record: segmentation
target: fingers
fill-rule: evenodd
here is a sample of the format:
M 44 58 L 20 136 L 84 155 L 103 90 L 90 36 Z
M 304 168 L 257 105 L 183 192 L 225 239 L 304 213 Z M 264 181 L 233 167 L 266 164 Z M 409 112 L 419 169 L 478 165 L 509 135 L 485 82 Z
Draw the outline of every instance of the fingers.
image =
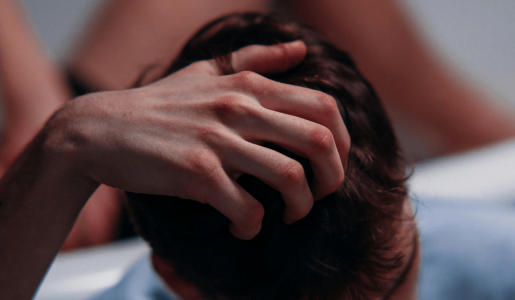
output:
M 288 157 L 273 150 L 246 142 L 238 144 L 231 155 L 231 159 L 228 160 L 230 169 L 243 173 L 253 175 L 280 192 L 285 203 L 284 222 L 290 224 L 305 217 L 309 212 L 313 205 L 313 197 L 307 182 L 302 165 L 293 159 Z
M 255 120 L 254 122 L 248 122 L 239 130 L 246 140 L 262 141 L 266 141 L 274 143 L 301 156 L 308 158 L 311 164 L 315 179 L 312 192 L 315 200 L 320 199 L 336 190 L 342 184 L 344 177 L 344 171 L 336 145 L 331 131 L 327 128 L 319 124 L 296 117 L 264 109 L 259 112 L 253 113 Z
M 258 234 L 261 228 L 261 224 L 264 214 L 264 209 L 262 205 L 247 192 L 243 188 L 227 175 L 223 169 L 219 168 L 215 173 L 210 174 L 213 183 L 212 188 L 214 192 L 207 202 L 209 204 L 231 220 L 230 229 L 231 233 L 238 238 L 245 240 L 250 240 Z
M 267 79 L 254 73 L 247 72 L 243 72 L 232 76 L 232 88 L 250 94 L 254 95 L 259 102 L 264 108 L 305 119 L 322 125 L 330 130 L 334 138 L 341 162 L 346 170 L 351 141 L 336 102 L 334 98 L 322 92 L 306 88 L 275 82 Z
M 284 72 L 300 63 L 305 57 L 307 50 L 305 44 L 301 41 L 295 41 L 293 42 L 279 44 L 271 46 L 255 45 L 248 46 L 232 53 L 231 60 L 232 67 L 235 73 L 246 71 L 255 72 L 264 75 L 274 74 Z M 201 61 L 192 64 L 179 72 L 184 72 L 219 76 L 224 75 L 213 58 L 212 60 Z
M 305 88 L 303 91 L 296 89 L 292 89 L 292 86 L 284 85 L 285 92 L 276 94 L 275 101 L 271 101 L 271 97 L 265 97 L 259 102 L 266 108 L 311 121 L 318 124 L 322 125 L 330 130 L 333 136 L 340 159 L 345 171 L 347 169 L 348 157 L 351 143 L 350 136 L 344 123 L 335 99 L 327 94 Z
M 288 43 L 280 44 L 272 46 L 266 46 L 254 45 L 245 47 L 237 51 L 232 54 L 232 66 L 235 73 L 243 71 L 250 71 L 265 75 L 280 73 L 286 71 L 300 63 L 304 58 L 307 52 L 305 44 L 301 41 L 296 41 Z
M 338 151 L 331 131 L 324 126 L 301 118 L 266 109 L 253 100 L 243 96 L 231 95 L 231 97 L 226 97 L 222 100 L 211 103 L 210 110 L 217 119 L 233 132 L 237 132 L 244 140 L 256 143 L 267 141 L 278 145 L 310 160 L 315 177 L 315 183 L 313 189 L 313 195 L 315 199 L 319 199 L 335 191 L 343 181 L 344 171 Z M 218 135 L 212 132 L 209 137 L 218 141 L 210 147 L 216 148 L 239 147 L 241 146 L 231 146 L 238 143 L 228 143 L 229 139 L 223 135 L 218 138 L 213 138 Z M 233 156 L 224 158 L 224 162 L 232 160 Z

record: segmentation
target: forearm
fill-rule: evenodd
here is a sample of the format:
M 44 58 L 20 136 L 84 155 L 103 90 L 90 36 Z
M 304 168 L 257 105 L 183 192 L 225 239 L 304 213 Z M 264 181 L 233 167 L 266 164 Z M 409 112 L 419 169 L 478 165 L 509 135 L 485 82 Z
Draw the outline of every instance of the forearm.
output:
M 55 146 L 60 144 L 56 136 L 56 128 L 48 126 L 43 129 L 2 178 L 0 182 L 0 256 L 0 299 L 30 299 L 54 257 L 60 248 L 72 226 L 74 221 L 80 210 L 91 194 L 98 186 L 84 177 L 77 171 L 74 159 L 61 147 Z
M 112 0 L 95 21 L 69 62 L 70 67 L 75 74 L 87 84 L 100 90 L 117 90 L 131 87 L 142 73 L 148 71 L 147 75 L 150 81 L 160 78 L 168 66 L 177 55 L 184 44 L 201 26 L 208 22 L 226 14 L 245 11 L 267 11 L 270 0 L 254 0 L 248 1 L 226 0 L 212 1 L 206 0 L 186 1 Z
M 9 162 L 37 132 L 51 114 L 66 100 L 70 97 L 69 93 L 58 69 L 47 57 L 31 30 L 17 2 L 12 0 L 1 0 L 0 5 L 0 84 L 2 92 L 3 108 L 3 115 L 2 119 L 4 132 L 3 141 L 3 159 Z
M 291 222 L 302 219 L 309 211 L 315 198 L 322 198 L 342 184 L 344 171 L 341 161 L 347 161 L 350 139 L 336 105 L 320 105 L 319 100 L 334 101 L 331 97 L 318 91 L 275 82 L 248 71 L 259 71 L 263 73 L 280 73 L 300 63 L 306 55 L 306 46 L 298 41 L 270 47 L 251 45 L 232 53 L 235 75 L 224 76 L 212 60 L 197 62 L 151 85 L 138 89 L 90 94 L 70 101 L 57 111 L 43 129 L 7 172 L 0 182 L 0 299 L 29 299 L 49 264 L 63 242 L 81 208 L 100 182 L 130 192 L 175 196 L 209 204 L 231 219 L 229 230 L 239 238 L 251 239 L 260 231 L 263 209 L 261 204 L 236 183 L 232 176 L 239 173 L 254 174 L 265 182 L 278 182 L 277 188 L 286 198 L 285 220 Z M 315 167 L 314 175 L 322 180 L 315 181 L 312 195 L 300 164 L 293 167 L 289 158 L 253 143 L 258 136 L 267 137 L 283 119 L 290 119 L 289 126 L 281 126 L 281 135 L 288 149 L 317 149 L 306 155 Z M 249 117 L 250 106 L 274 117 Z M 335 138 L 321 150 L 320 142 L 314 135 Z M 291 185 L 291 170 L 295 167 L 302 182 Z M 230 127 L 218 117 L 225 110 L 223 120 L 230 120 Z M 255 129 L 249 129 L 249 123 L 256 124 Z M 244 90 L 237 82 L 245 82 Z M 249 101 L 250 96 L 260 104 Z M 277 111 L 267 108 L 273 104 Z M 236 106 L 244 109 L 225 109 Z

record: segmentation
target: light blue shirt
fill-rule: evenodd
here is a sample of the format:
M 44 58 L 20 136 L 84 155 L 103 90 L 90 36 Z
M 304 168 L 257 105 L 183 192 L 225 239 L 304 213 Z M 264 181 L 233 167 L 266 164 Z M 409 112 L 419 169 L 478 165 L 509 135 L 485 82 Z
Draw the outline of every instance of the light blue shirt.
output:
M 178 300 L 169 290 L 154 271 L 151 264 L 150 257 L 146 255 L 137 261 L 127 272 L 118 284 L 97 296 L 92 298 L 91 300 Z
M 420 278 L 420 300 L 506 300 L 515 300 L 515 207 L 478 204 L 456 203 L 440 201 L 427 201 L 418 205 L 417 218 L 422 242 L 423 256 Z

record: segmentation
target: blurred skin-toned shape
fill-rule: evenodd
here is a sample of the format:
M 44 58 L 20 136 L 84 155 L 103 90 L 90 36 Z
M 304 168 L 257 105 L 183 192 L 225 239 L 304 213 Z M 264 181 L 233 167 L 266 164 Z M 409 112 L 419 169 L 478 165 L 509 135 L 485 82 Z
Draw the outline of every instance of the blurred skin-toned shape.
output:
M 32 32 L 20 8 L 15 1 L 0 1 L 0 80 L 2 91 L 3 106 L 2 127 L 2 144 L 0 162 L 3 171 L 17 155 L 35 135 L 47 118 L 67 100 L 71 98 L 71 94 L 64 83 L 59 69 L 47 57 Z
M 46 54 L 41 45 L 33 33 L 19 4 L 14 0 L 0 1 L 0 76 L 1 96 L 3 108 L 2 123 L 2 137 L 0 149 L 0 176 L 11 165 L 13 161 L 40 129 L 50 116 L 66 101 L 72 98 L 72 93 L 68 88 L 61 71 Z M 100 186 L 84 209 L 62 249 L 69 249 L 108 242 L 116 237 L 120 206 L 120 192 L 107 186 Z
M 90 30 L 70 61 L 70 66 L 86 83 L 106 89 L 119 89 L 129 87 L 147 67 L 152 66 L 145 79 L 150 81 L 158 77 L 177 54 L 186 40 L 205 23 L 227 13 L 247 11 L 274 12 L 292 17 L 300 23 L 306 23 L 318 29 L 328 37 L 329 41 L 349 52 L 365 75 L 382 96 L 388 109 L 399 112 L 402 119 L 396 121 L 409 127 L 422 129 L 421 134 L 428 131 L 440 144 L 433 147 L 437 155 L 453 153 L 491 143 L 515 136 L 515 125 L 510 114 L 488 102 L 490 96 L 467 84 L 439 61 L 419 36 L 401 2 L 394 0 L 377 1 L 373 0 L 271 1 L 256 0 L 248 1 L 182 1 L 165 1 L 112 0 Z
M 395 121 L 431 131 L 437 136 L 441 144 L 436 150 L 438 154 L 447 154 L 462 151 L 515 136 L 514 112 L 507 112 L 493 105 L 488 95 L 468 84 L 445 66 L 431 51 L 427 44 L 420 37 L 408 13 L 398 0 L 388 0 L 384 1 L 366 0 L 335 1 L 331 0 L 312 1 L 304 0 L 298 1 L 286 0 L 285 5 L 295 18 L 317 28 L 326 34 L 329 41 L 351 53 L 357 64 L 367 78 L 383 97 L 386 107 L 401 113 L 403 120 Z
M 211 1 L 207 0 L 185 1 L 154 1 L 134 0 L 108 1 L 85 35 L 69 62 L 69 66 L 74 73 L 87 84 L 100 90 L 114 90 L 127 88 L 134 84 L 143 72 L 147 72 L 146 79 L 142 84 L 148 83 L 162 77 L 164 72 L 178 54 L 188 39 L 207 22 L 230 13 L 250 11 L 269 12 L 272 1 L 268 0 L 253 0 L 249 1 L 227 0 Z
M 187 40 L 205 23 L 228 13 L 254 11 L 269 13 L 276 11 L 319 29 L 333 43 L 349 52 L 365 75 L 381 95 L 389 111 L 398 111 L 402 116 L 397 122 L 428 132 L 437 137 L 436 154 L 454 153 L 515 136 L 515 125 L 510 114 L 490 105 L 486 96 L 454 76 L 431 52 L 418 35 L 399 2 L 394 0 L 375 1 L 369 0 L 331 1 L 256 0 L 242 1 L 230 0 L 210 1 L 206 0 L 188 1 L 108 0 L 69 59 L 68 68 L 87 86 L 97 90 L 117 90 L 131 87 L 136 82 L 145 84 L 160 78 Z M 0 75 L 5 111 L 0 165 L 5 169 L 35 134 L 46 120 L 63 102 L 72 97 L 58 68 L 54 66 L 41 49 L 14 0 L 0 1 Z M 120 202 L 117 191 L 102 185 L 83 210 L 64 248 L 69 249 L 110 241 L 116 236 Z

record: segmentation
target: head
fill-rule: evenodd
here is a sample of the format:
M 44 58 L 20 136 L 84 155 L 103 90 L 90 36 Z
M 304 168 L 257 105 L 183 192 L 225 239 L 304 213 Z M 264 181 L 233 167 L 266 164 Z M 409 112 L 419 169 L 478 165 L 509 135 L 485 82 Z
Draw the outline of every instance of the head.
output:
M 345 180 L 336 192 L 316 202 L 308 216 L 288 226 L 281 220 L 285 205 L 279 192 L 252 176 L 243 174 L 237 182 L 264 206 L 265 212 L 261 231 L 253 240 L 239 240 L 228 231 L 229 220 L 212 207 L 194 201 L 173 197 L 128 193 L 130 208 L 139 233 L 149 242 L 153 250 L 156 269 L 171 286 L 175 281 L 187 282 L 208 299 L 387 299 L 402 282 L 404 273 L 413 272 L 409 262 L 416 256 L 416 233 L 411 218 L 404 177 L 404 166 L 391 125 L 377 96 L 346 53 L 325 42 L 313 31 L 292 23 L 279 21 L 271 17 L 258 14 L 238 14 L 224 17 L 207 25 L 190 40 L 169 70 L 174 72 L 196 61 L 215 58 L 224 73 L 231 74 L 231 52 L 252 44 L 270 45 L 302 39 L 307 47 L 307 54 L 303 62 L 286 72 L 270 76 L 272 80 L 323 91 L 336 99 L 339 109 L 352 141 Z M 313 174 L 308 161 L 273 144 L 264 145 L 298 160 L 304 166 L 307 182 L 313 182 Z

